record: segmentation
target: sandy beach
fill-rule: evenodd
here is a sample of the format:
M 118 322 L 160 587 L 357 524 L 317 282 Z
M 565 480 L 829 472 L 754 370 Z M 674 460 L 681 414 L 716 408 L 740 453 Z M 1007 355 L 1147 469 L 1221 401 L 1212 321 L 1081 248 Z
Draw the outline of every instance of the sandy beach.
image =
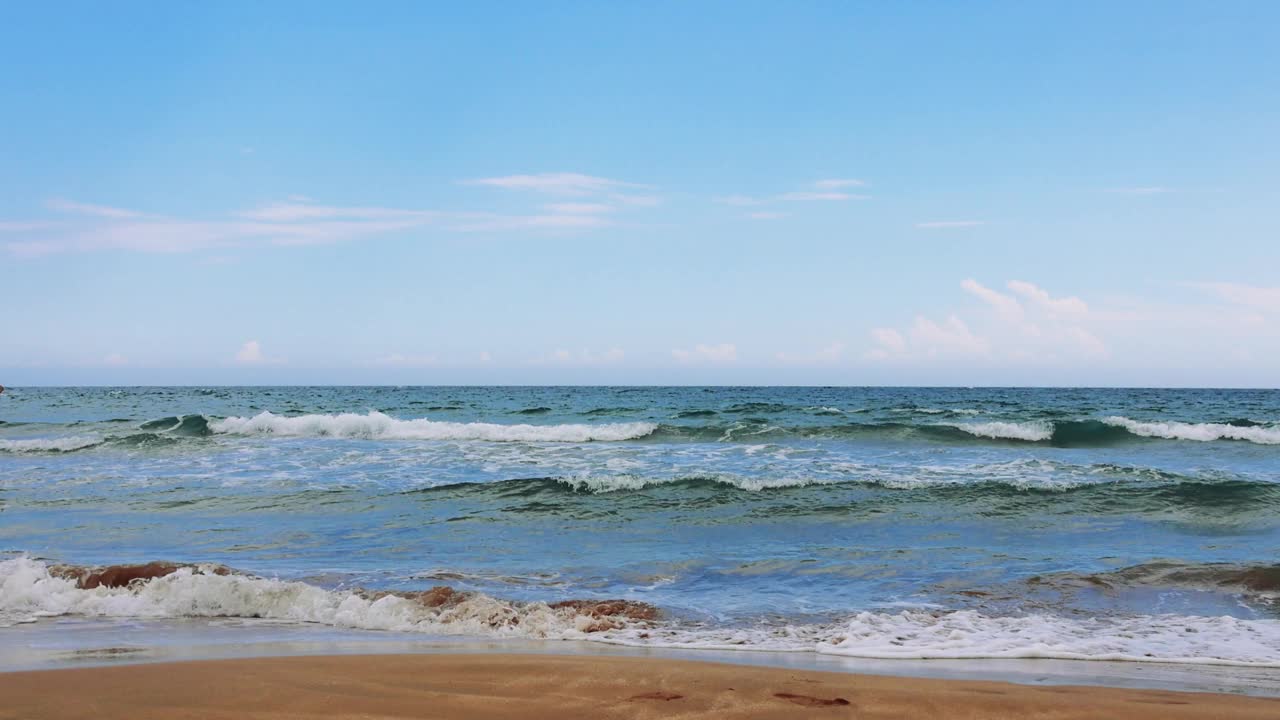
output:
M 383 655 L 271 658 L 97 667 L 0 674 L 0 718 L 18 720 L 221 718 L 289 719 L 302 718 L 599 718 L 788 718 L 805 717 L 912 718 L 1170 718 L 1272 718 L 1280 716 L 1280 699 L 1162 691 L 933 680 L 801 671 L 684 661 L 566 656 L 456 655 Z

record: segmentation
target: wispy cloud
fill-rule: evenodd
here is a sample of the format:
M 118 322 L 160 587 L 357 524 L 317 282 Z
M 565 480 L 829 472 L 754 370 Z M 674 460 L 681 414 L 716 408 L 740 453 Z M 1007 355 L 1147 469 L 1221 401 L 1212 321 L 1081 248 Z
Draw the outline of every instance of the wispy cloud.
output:
M 415 219 L 427 221 L 441 217 L 442 213 L 426 210 L 413 210 L 379 207 L 351 207 L 316 205 L 303 200 L 286 203 L 271 203 L 252 210 L 242 212 L 237 215 L 250 219 L 271 222 L 287 222 L 318 219 L 346 219 L 369 220 L 398 219 Z
M 820 190 L 828 190 L 852 187 L 861 187 L 866 186 L 867 182 L 857 179 L 823 179 L 812 183 L 813 187 Z
M 853 199 L 869 199 L 868 195 L 860 195 L 831 191 L 795 191 L 778 195 L 777 199 L 783 201 L 841 201 Z
M 542 206 L 547 210 L 553 213 L 562 214 L 598 214 L 611 212 L 615 210 L 613 206 L 602 203 L 552 203 Z
M 968 228 L 986 225 L 986 221 L 968 220 L 954 220 L 952 221 L 934 221 L 917 223 L 915 227 L 921 229 L 945 229 Z
M 869 199 L 868 195 L 847 193 L 839 190 L 843 188 L 866 185 L 864 181 L 849 179 L 828 179 L 810 182 L 805 188 L 767 196 L 750 196 L 738 194 L 715 197 L 713 201 L 722 204 L 741 207 L 755 206 L 783 202 L 834 201 L 860 200 Z
M 0 246 L 16 256 L 34 256 L 65 252 L 120 250 L 154 253 L 173 253 L 264 244 L 283 246 L 330 244 L 427 227 L 452 232 L 509 231 L 582 231 L 615 224 L 607 216 L 624 207 L 636 208 L 654 205 L 657 198 L 607 193 L 597 199 L 551 203 L 522 214 L 406 208 L 380 206 L 320 204 L 300 195 L 212 218 L 178 218 L 56 198 L 45 203 L 48 208 L 67 217 L 56 221 L 0 221 L 0 232 L 8 237 Z M 618 182 L 570 174 L 568 180 L 556 175 L 566 187 L 613 187 Z
M 0 233 L 25 233 L 53 229 L 59 227 L 60 223 L 40 221 L 0 221 Z
M 761 211 L 757 212 L 747 213 L 746 218 L 757 220 L 773 220 L 783 218 L 788 216 L 788 213 L 778 212 Z
M 514 190 L 524 190 L 551 194 L 572 195 L 585 195 L 609 191 L 621 188 L 641 188 L 646 187 L 639 184 L 612 179 L 576 173 L 543 173 L 515 175 L 465 180 L 463 184 L 495 187 Z
M 63 198 L 52 198 L 45 202 L 46 207 L 52 210 L 65 213 L 84 215 L 103 218 L 118 219 L 139 218 L 146 217 L 143 213 L 122 208 L 74 202 Z
M 613 221 L 598 214 L 574 214 L 550 213 L 519 216 L 493 216 L 476 218 L 450 226 L 452 230 L 463 232 L 479 232 L 513 230 L 558 230 L 563 231 L 593 229 L 613 225 Z

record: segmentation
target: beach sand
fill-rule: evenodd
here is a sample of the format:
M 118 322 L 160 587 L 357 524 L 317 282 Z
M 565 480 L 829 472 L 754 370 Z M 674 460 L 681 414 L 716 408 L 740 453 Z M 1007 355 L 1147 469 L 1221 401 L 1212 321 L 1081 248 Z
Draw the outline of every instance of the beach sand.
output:
M 524 720 L 575 718 L 1009 718 L 1161 718 L 1280 718 L 1280 699 L 1162 691 L 1013 684 L 856 675 L 671 660 L 581 656 L 468 654 L 286 657 L 109 666 L 0 674 L 0 718 L 30 720 L 211 718 L 273 720 L 312 718 L 517 718 Z

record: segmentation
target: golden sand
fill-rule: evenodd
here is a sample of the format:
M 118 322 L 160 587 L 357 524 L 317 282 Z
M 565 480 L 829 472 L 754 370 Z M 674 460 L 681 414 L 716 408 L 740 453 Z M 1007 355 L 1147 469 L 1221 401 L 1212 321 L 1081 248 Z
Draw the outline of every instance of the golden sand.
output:
M 1053 686 L 872 676 L 656 659 L 555 655 L 429 654 L 267 658 L 97 667 L 0 674 L 0 718 L 30 720 L 86 719 L 169 720 L 179 718 L 277 720 L 311 718 L 414 718 L 556 720 L 567 718 L 1002 718 L 1120 718 L 1136 720 L 1280 718 L 1280 699 L 1163 691 Z

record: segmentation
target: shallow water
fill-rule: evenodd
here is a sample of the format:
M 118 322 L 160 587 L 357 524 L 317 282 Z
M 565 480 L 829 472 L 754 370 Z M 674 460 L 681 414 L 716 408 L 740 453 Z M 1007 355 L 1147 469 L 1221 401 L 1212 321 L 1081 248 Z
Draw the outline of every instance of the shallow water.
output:
M 0 398 L 0 549 L 0 625 L 44 617 L 262 617 L 334 627 L 507 639 L 565 639 L 645 646 L 779 650 L 870 658 L 1058 658 L 1280 666 L 1280 392 L 1223 390 L 735 388 L 16 388 Z M 135 588 L 79 590 L 46 572 L 51 563 L 108 564 L 155 560 L 225 564 L 253 577 L 219 578 L 188 571 Z M 590 631 L 543 603 L 616 597 L 652 603 L 665 613 L 661 622 Z M 447 615 L 414 607 L 402 599 L 370 601 L 362 590 L 414 590 L 442 584 L 479 594 Z

